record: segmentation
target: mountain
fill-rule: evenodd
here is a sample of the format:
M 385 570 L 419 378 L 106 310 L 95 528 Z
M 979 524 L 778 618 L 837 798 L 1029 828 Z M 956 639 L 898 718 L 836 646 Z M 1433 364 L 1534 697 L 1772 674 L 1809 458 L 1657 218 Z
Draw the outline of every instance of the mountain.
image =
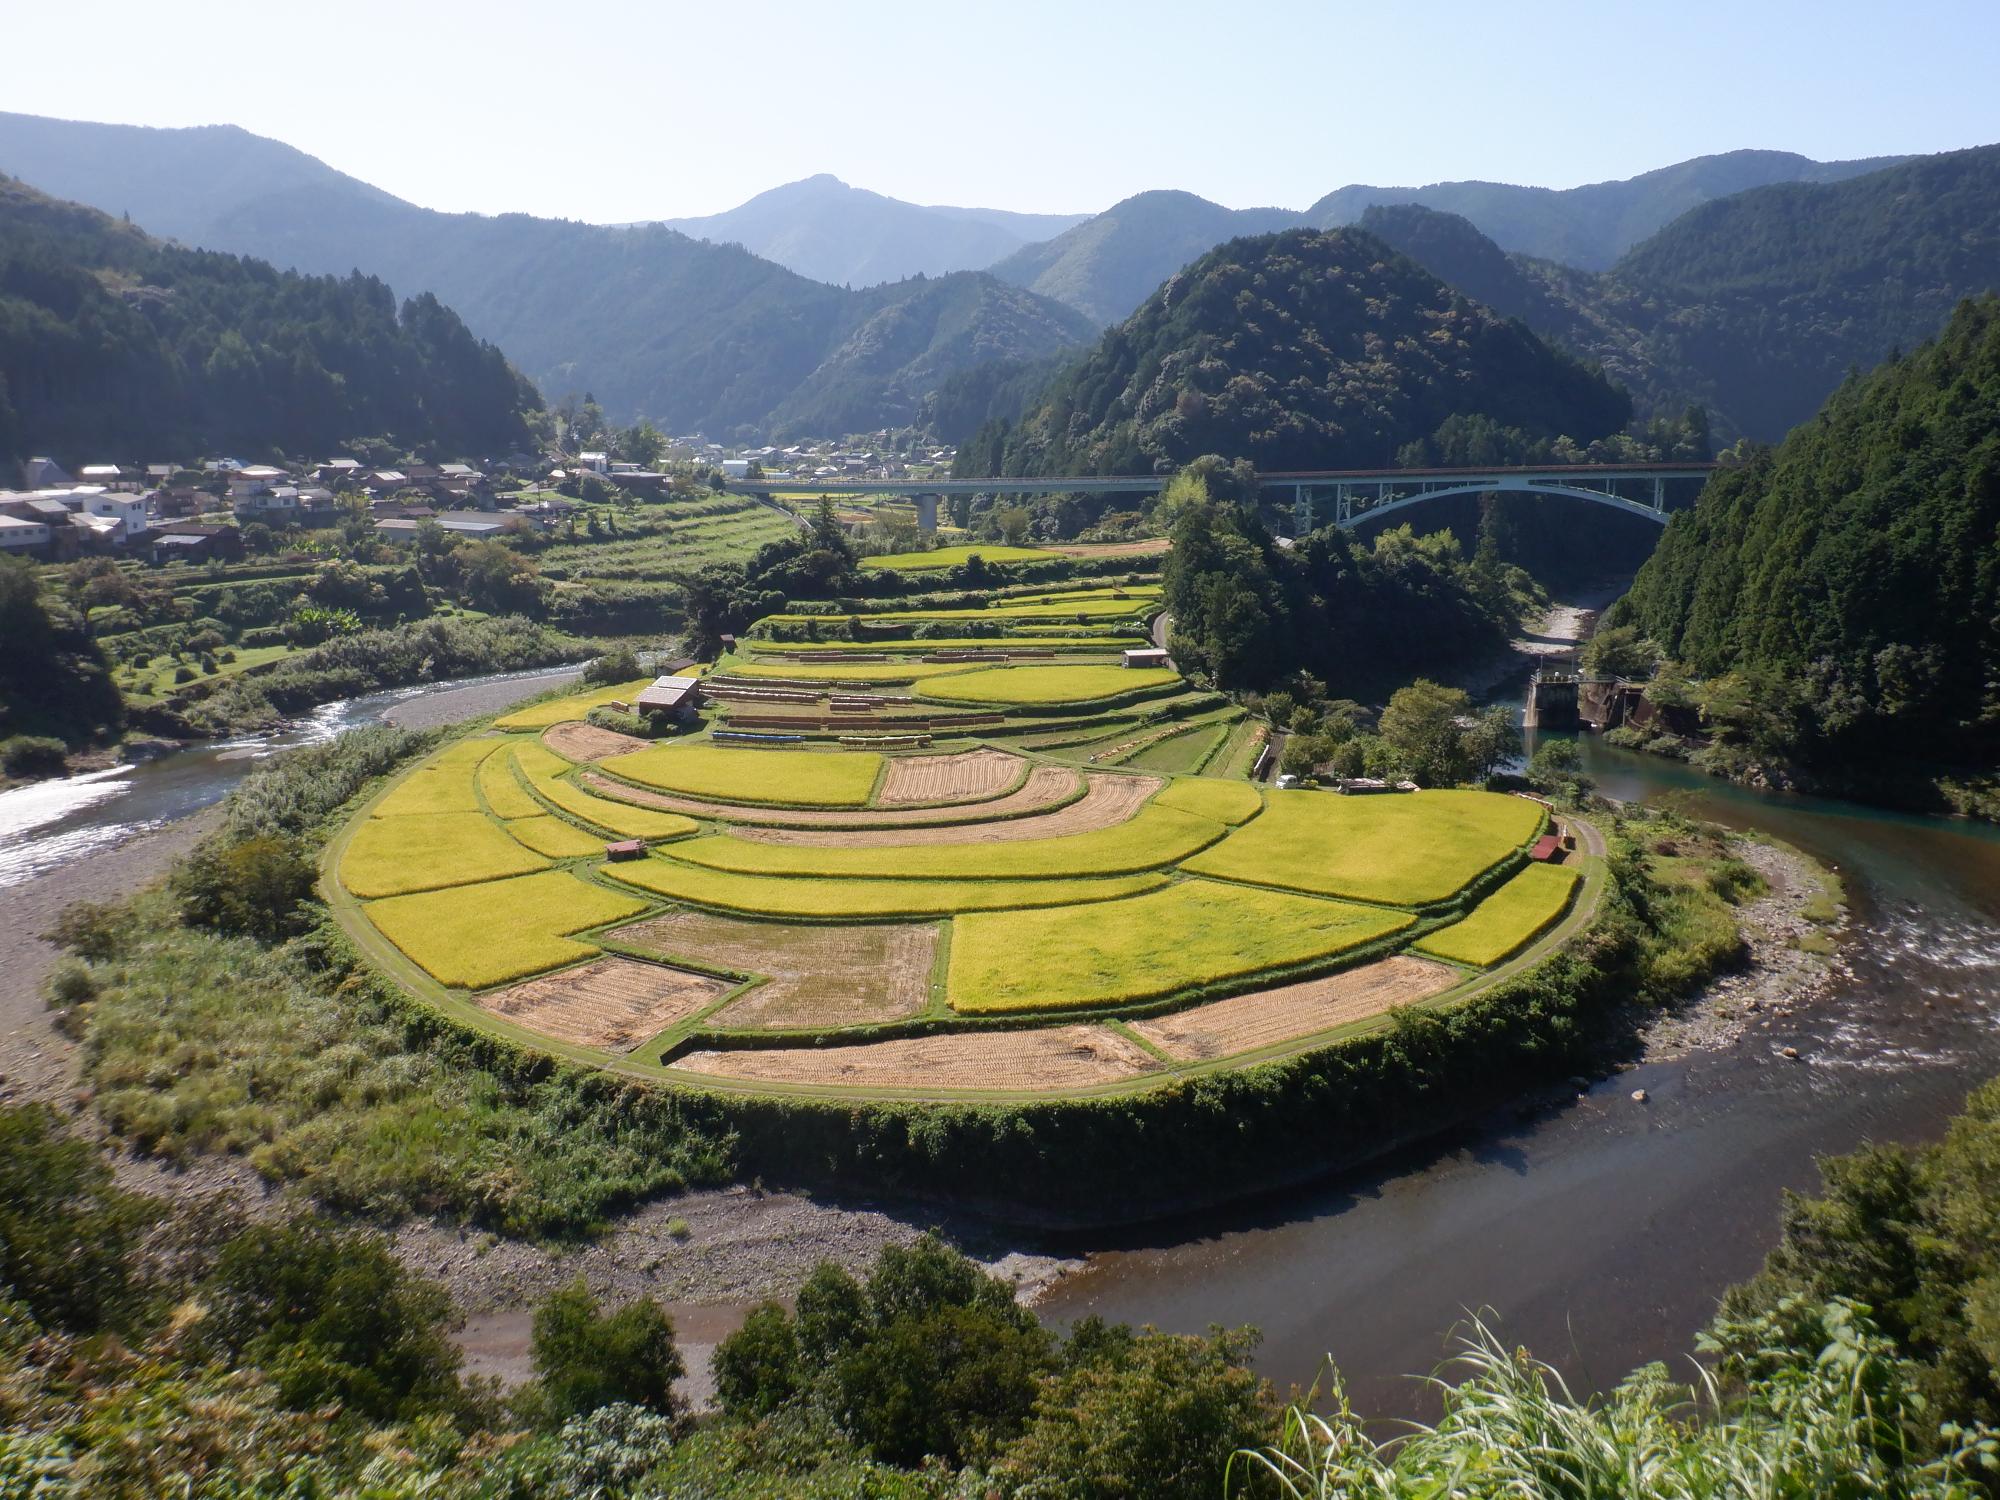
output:
M 761 193 L 736 208 L 715 215 L 662 221 L 664 226 L 712 243 L 734 243 L 807 277 L 832 284 L 864 287 L 917 275 L 937 276 L 955 271 L 983 269 L 1028 244 L 1051 237 L 1082 221 L 1086 215 L 1033 215 L 994 210 L 920 206 L 847 185 L 831 175 L 822 174 Z
M 1106 325 L 1124 317 L 1160 282 L 1201 253 L 1228 238 L 1300 226 L 1330 228 L 1356 223 L 1372 208 L 1415 204 L 1458 216 L 1503 248 L 1587 269 L 1605 269 L 1627 249 L 1683 212 L 1719 197 L 1775 182 L 1836 182 L 1906 159 L 1890 157 L 1861 161 L 1823 163 L 1789 153 L 1745 150 L 1691 160 L 1629 179 L 1560 190 L 1471 181 L 1416 188 L 1344 187 L 1324 196 L 1303 213 L 1279 208 L 1231 210 L 1181 191 L 1139 194 L 1041 244 L 1030 246 L 991 266 L 995 275 L 1062 301 Z
M 1843 384 L 1815 419 L 1797 428 L 1780 446 L 1710 480 L 1695 508 L 1674 518 L 1613 619 L 1634 624 L 1701 676 L 1741 673 L 1754 750 L 1823 766 L 1914 759 L 1991 767 L 2000 757 L 2000 300 L 1990 296 L 1960 305 L 1937 340 Z
M 0 115 L 0 168 L 183 241 L 313 272 L 345 273 L 356 266 L 400 289 L 433 291 L 549 393 L 591 392 L 617 421 L 649 417 L 670 431 L 791 437 L 824 430 L 793 425 L 835 408 L 859 430 L 909 421 L 930 381 L 972 358 L 1042 359 L 1088 340 L 1096 329 L 1072 310 L 974 272 L 943 279 L 917 278 L 856 292 L 807 279 L 734 245 L 711 245 L 658 225 L 613 227 L 513 215 L 446 214 L 417 207 L 332 170 L 309 156 L 230 127 L 160 130 Z M 911 351 L 908 365 L 887 363 L 894 350 Z
M 476 340 L 455 314 L 427 292 L 398 304 L 384 282 L 357 274 L 336 278 L 283 273 L 262 262 L 168 245 L 93 209 L 46 196 L 10 178 L 0 177 L 0 456 L 44 451 L 72 461 L 225 451 L 257 454 L 327 452 L 353 438 L 378 436 L 450 454 L 507 451 L 529 440 L 521 412 L 541 402 L 495 347 Z
M 1958 300 L 2000 287 L 2000 146 L 1923 157 L 1839 183 L 1764 186 L 1693 209 L 1622 257 L 1608 272 L 1586 271 L 1503 251 L 1465 219 L 1415 205 L 1369 209 L 1362 223 L 1443 279 L 1590 360 L 1631 391 L 1641 415 L 1674 415 L 1692 402 L 1708 407 L 1717 437 L 1773 440 L 1811 416 L 1849 368 L 1869 366 L 1936 333 Z
M 1313 204 L 1304 217 L 1321 228 L 1356 222 L 1372 206 L 1412 203 L 1462 216 L 1503 248 L 1585 269 L 1606 269 L 1628 249 L 1689 210 L 1710 201 L 1776 183 L 1831 183 L 1878 170 L 1908 158 L 1890 157 L 1823 163 L 1787 151 L 1741 150 L 1694 159 L 1624 179 L 1559 190 L 1477 181 L 1440 183 L 1414 189 L 1351 185 L 1334 191 Z
M 1210 452 L 1272 470 L 1364 467 L 1392 463 L 1401 445 L 1428 437 L 1449 418 L 1478 416 L 1537 441 L 1564 435 L 1583 442 L 1620 429 L 1630 416 L 1630 401 L 1596 372 L 1465 297 L 1370 233 L 1352 229 L 1296 230 L 1231 241 L 1182 269 L 1046 388 L 999 447 L 1007 473 L 1159 472 Z M 992 451 L 990 432 L 973 450 Z
M 1165 279 L 1200 254 L 1226 240 L 1296 226 L 1304 221 L 1296 212 L 1276 208 L 1232 210 L 1182 191 L 1152 191 L 1133 196 L 1042 244 L 1029 246 L 990 266 L 995 276 L 1076 308 L 1101 326 L 1122 320 Z

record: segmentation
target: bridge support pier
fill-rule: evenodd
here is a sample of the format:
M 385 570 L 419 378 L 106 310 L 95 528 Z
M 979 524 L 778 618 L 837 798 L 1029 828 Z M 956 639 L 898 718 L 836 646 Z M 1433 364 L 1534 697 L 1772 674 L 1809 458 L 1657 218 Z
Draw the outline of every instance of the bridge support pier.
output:
M 918 527 L 922 533 L 935 533 L 938 522 L 938 507 L 939 497 L 935 494 L 919 494 L 912 497 L 915 508 Z

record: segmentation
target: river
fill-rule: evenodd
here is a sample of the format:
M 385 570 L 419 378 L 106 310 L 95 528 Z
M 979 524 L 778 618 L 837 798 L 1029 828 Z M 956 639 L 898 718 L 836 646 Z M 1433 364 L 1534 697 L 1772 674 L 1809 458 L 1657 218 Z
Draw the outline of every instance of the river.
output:
M 1862 1140 L 1933 1136 L 1969 1087 L 2000 1069 L 2000 834 L 1979 827 L 1726 786 L 1672 762 L 1618 750 L 1585 736 L 1585 762 L 1605 793 L 1623 799 L 1675 796 L 1695 815 L 1780 836 L 1842 871 L 1853 908 L 1848 979 L 1789 1019 L 1769 1019 L 1735 1047 L 1618 1073 L 1557 1108 L 1457 1135 L 1360 1171 L 1235 1209 L 1063 1248 L 1090 1252 L 1084 1269 L 1058 1283 L 1039 1308 L 1054 1321 L 1091 1313 L 1183 1331 L 1249 1323 L 1265 1331 L 1259 1365 L 1282 1384 L 1310 1382 L 1326 1356 L 1337 1360 L 1360 1410 L 1397 1416 L 1422 1409 L 1408 1374 L 1431 1371 L 1467 1312 L 1488 1308 L 1504 1336 L 1553 1361 L 1581 1387 L 1605 1386 L 1650 1359 L 1679 1360 L 1727 1286 L 1753 1272 L 1776 1235 L 1781 1189 L 1812 1187 L 1814 1154 L 1848 1149 Z M 391 691 L 327 707 L 285 731 L 0 794 L 0 888 L 216 802 L 260 758 L 468 686 L 461 683 Z M 554 674 L 530 673 L 479 681 L 503 695 L 532 692 Z M 446 717 L 448 699 L 421 705 Z
M 1989 829 L 1727 786 L 1673 762 L 1617 749 L 1585 735 L 1584 762 L 1606 794 L 1623 799 L 1674 797 L 1690 814 L 1779 836 L 1839 869 L 1854 913 L 1847 959 L 1854 972 L 1819 1003 L 1753 1029 L 1737 1046 L 1616 1073 L 1561 1107 L 1456 1136 L 1315 1186 L 1194 1222 L 1155 1226 L 1095 1252 L 1040 1305 L 1055 1320 L 1090 1314 L 1196 1333 L 1215 1323 L 1261 1327 L 1260 1368 L 1282 1384 L 1310 1382 L 1331 1356 L 1363 1413 L 1409 1416 L 1426 1404 L 1408 1376 L 1434 1370 L 1468 1313 L 1485 1313 L 1510 1344 L 1525 1344 L 1582 1388 L 1601 1388 L 1655 1358 L 1678 1367 L 1723 1290 L 1754 1272 L 1777 1235 L 1782 1189 L 1815 1185 L 1814 1157 L 1866 1140 L 1933 1137 L 1969 1088 L 2000 1069 L 2000 835 Z
M 0 793 L 0 889 L 26 883 L 59 866 L 81 860 L 220 801 L 257 763 L 284 750 L 328 740 L 351 728 L 408 715 L 427 701 L 461 694 L 468 700 L 467 713 L 495 711 L 507 699 L 528 696 L 576 676 L 578 667 L 505 673 L 391 689 L 328 704 L 276 730 L 234 738 L 96 772 L 34 783 Z

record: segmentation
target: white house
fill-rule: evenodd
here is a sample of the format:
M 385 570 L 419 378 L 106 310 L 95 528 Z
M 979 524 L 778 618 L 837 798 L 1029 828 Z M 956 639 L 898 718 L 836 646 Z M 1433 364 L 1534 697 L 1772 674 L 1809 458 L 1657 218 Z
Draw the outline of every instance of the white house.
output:
M 111 520 L 117 525 L 116 540 L 122 543 L 130 540 L 146 530 L 148 525 L 145 500 L 141 495 L 108 492 L 89 495 L 83 504 L 86 514 Z
M 607 475 L 609 468 L 609 458 L 606 452 L 583 452 L 578 455 L 578 464 L 600 475 Z
M 52 538 L 47 522 L 26 520 L 10 515 L 0 514 L 0 552 L 13 554 L 47 547 Z
M 296 518 L 299 513 L 299 493 L 296 487 L 285 485 L 270 486 L 257 491 L 238 495 L 233 480 L 231 486 L 234 513 L 240 518 L 257 519 L 281 523 Z
M 231 472 L 229 482 L 229 493 L 232 500 L 261 494 L 273 486 L 284 483 L 288 477 L 286 470 L 268 465 L 251 465 L 238 468 Z
M 750 460 L 743 458 L 727 458 L 722 461 L 720 466 L 725 476 L 729 478 L 746 478 L 750 467 Z

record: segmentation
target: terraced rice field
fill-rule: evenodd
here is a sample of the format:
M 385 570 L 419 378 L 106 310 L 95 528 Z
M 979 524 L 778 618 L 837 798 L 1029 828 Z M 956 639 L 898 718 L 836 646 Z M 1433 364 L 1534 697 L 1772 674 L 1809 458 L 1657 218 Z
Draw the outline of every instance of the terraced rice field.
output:
M 648 903 L 634 895 L 621 894 L 556 869 L 536 874 L 367 902 L 361 910 L 380 933 L 440 984 L 468 989 L 482 989 L 549 970 L 597 953 L 596 947 L 572 940 L 568 935 L 640 913 Z
M 726 835 L 692 839 L 674 848 L 675 858 L 691 865 L 739 874 L 804 878 L 1039 880 L 1070 876 L 1128 874 L 1177 864 L 1223 835 L 1221 823 L 1169 807 L 1147 806 L 1126 822 L 1109 828 L 1026 843 L 928 845 L 898 849 L 797 847 L 758 842 Z
M 886 807 L 981 801 L 998 797 L 1025 781 L 1031 766 L 1021 757 L 988 748 L 947 755 L 916 755 L 895 757 L 887 762 L 876 804 Z
M 1178 674 L 1168 669 L 1128 668 L 1118 665 L 1025 665 L 976 669 L 925 680 L 918 685 L 915 696 L 933 701 L 987 705 L 1031 706 L 1092 702 L 1163 688 L 1179 682 Z
M 1284 1044 L 1387 1013 L 1395 1006 L 1419 1002 L 1461 983 L 1463 973 L 1444 965 L 1398 955 L 1322 977 L 1205 1003 L 1132 1024 L 1131 1028 L 1173 1058 L 1190 1061 L 1213 1060 Z
M 1514 954 L 1560 918 L 1568 908 L 1580 878 L 1576 869 L 1560 865 L 1530 864 L 1484 900 L 1464 920 L 1432 932 L 1415 945 L 1419 951 L 1477 967 L 1491 966 Z
M 845 927 L 752 921 L 693 911 L 679 911 L 620 929 L 615 937 L 623 944 L 714 969 L 766 977 L 715 1016 L 715 1026 L 761 1029 L 844 1026 L 901 1019 L 925 1008 L 940 929 L 936 923 L 884 923 Z
M 811 1088 L 848 1087 L 887 1092 L 964 1091 L 1038 1093 L 1080 1088 L 1137 1077 L 1158 1067 L 1157 1061 L 1132 1041 L 1106 1027 L 1073 1025 L 1036 1030 L 934 1036 L 819 1048 L 771 1048 L 697 1051 L 675 1059 L 674 1067 L 690 1073 Z
M 1415 919 L 1404 913 L 1193 879 L 1104 907 L 971 914 L 954 923 L 947 992 L 952 1009 L 967 1013 L 1131 1004 L 1271 970 L 1325 961 L 1411 926 Z
M 1035 765 L 1020 788 L 1003 796 L 966 805 L 859 810 L 846 812 L 747 806 L 661 794 L 628 787 L 585 772 L 580 781 L 605 795 L 692 816 L 721 819 L 738 824 L 809 828 L 877 828 L 959 824 L 1013 817 L 1056 807 L 1079 796 L 1084 786 L 1078 772 L 1062 767 Z
M 586 723 L 571 721 L 551 726 L 542 733 L 541 742 L 555 753 L 572 762 L 591 763 L 619 754 L 632 753 L 649 747 L 650 741 Z
M 1271 791 L 1263 814 L 1186 864 L 1190 872 L 1311 893 L 1402 906 L 1420 906 L 1443 902 L 1526 844 L 1542 828 L 1542 807 L 1526 799 L 1479 791 L 1435 789 L 1416 793 L 1349 797 L 1320 791 Z
M 413 988 L 473 991 L 475 1011 L 563 1046 L 625 1056 L 625 1069 L 720 1083 L 908 1095 L 1033 1094 L 1129 1087 L 1328 1039 L 1389 1010 L 1491 982 L 1470 971 L 1500 963 L 1556 921 L 1574 897 L 1574 871 L 1525 868 L 1452 926 L 1427 930 L 1422 918 L 1517 865 L 1545 815 L 1528 800 L 1454 789 L 1375 797 L 1268 791 L 1241 778 L 1260 738 L 1237 709 L 1161 670 L 1129 670 L 1107 659 L 1118 639 L 1035 636 L 1157 608 L 1156 587 L 1107 587 L 999 598 L 993 608 L 868 616 L 888 627 L 925 618 L 1013 619 L 1008 637 L 787 645 L 750 639 L 726 670 L 771 684 L 843 684 L 857 698 L 889 698 L 929 732 L 835 749 L 852 724 L 806 726 L 825 748 L 623 736 L 582 722 L 593 705 L 631 697 L 641 682 L 590 689 L 504 716 L 499 731 L 449 745 L 391 785 L 332 845 L 327 872 L 330 901 L 370 952 L 400 951 Z M 1003 661 L 990 653 L 1054 640 L 1062 660 Z M 988 654 L 956 663 L 914 660 L 956 643 Z M 981 709 L 963 724 L 903 699 Z M 630 837 L 653 847 L 614 862 L 605 844 Z M 884 1025 L 936 1033 L 890 1040 L 860 1031 Z
M 615 702 L 627 702 L 654 681 L 650 676 L 614 685 L 595 688 L 524 707 L 496 719 L 495 727 L 504 730 L 539 730 L 567 720 L 582 720 L 591 709 Z
M 624 1053 L 719 999 L 730 987 L 726 982 L 674 968 L 610 956 L 484 995 L 477 1001 L 482 1009 L 557 1041 Z
M 861 559 L 861 567 L 868 571 L 892 570 L 905 572 L 939 570 L 960 566 L 975 555 L 994 565 L 1058 560 L 1063 553 L 1046 549 L 1002 545 L 969 544 L 939 548 L 929 551 L 886 554 Z
M 646 787 L 720 801 L 822 807 L 862 807 L 868 802 L 881 769 L 881 756 L 872 752 L 754 749 L 694 744 L 667 744 L 601 761 L 603 770 Z
M 665 856 L 607 867 L 607 876 L 677 902 L 758 916 L 810 919 L 927 918 L 972 911 L 1066 905 L 1118 898 L 1166 886 L 1166 877 L 1151 873 L 1119 877 L 1039 880 L 917 879 L 834 880 L 743 875 L 691 865 Z
M 505 830 L 478 811 L 409 814 L 367 819 L 356 831 L 340 864 L 340 880 L 349 892 L 364 899 L 471 884 L 547 869 L 548 860 L 509 836 Z
M 1130 820 L 1142 804 L 1164 785 L 1158 777 L 1087 772 L 1085 796 L 1054 811 L 1009 819 L 923 828 L 851 829 L 845 830 L 743 829 L 735 836 L 756 842 L 819 848 L 855 849 L 1030 842 L 1114 827 Z

